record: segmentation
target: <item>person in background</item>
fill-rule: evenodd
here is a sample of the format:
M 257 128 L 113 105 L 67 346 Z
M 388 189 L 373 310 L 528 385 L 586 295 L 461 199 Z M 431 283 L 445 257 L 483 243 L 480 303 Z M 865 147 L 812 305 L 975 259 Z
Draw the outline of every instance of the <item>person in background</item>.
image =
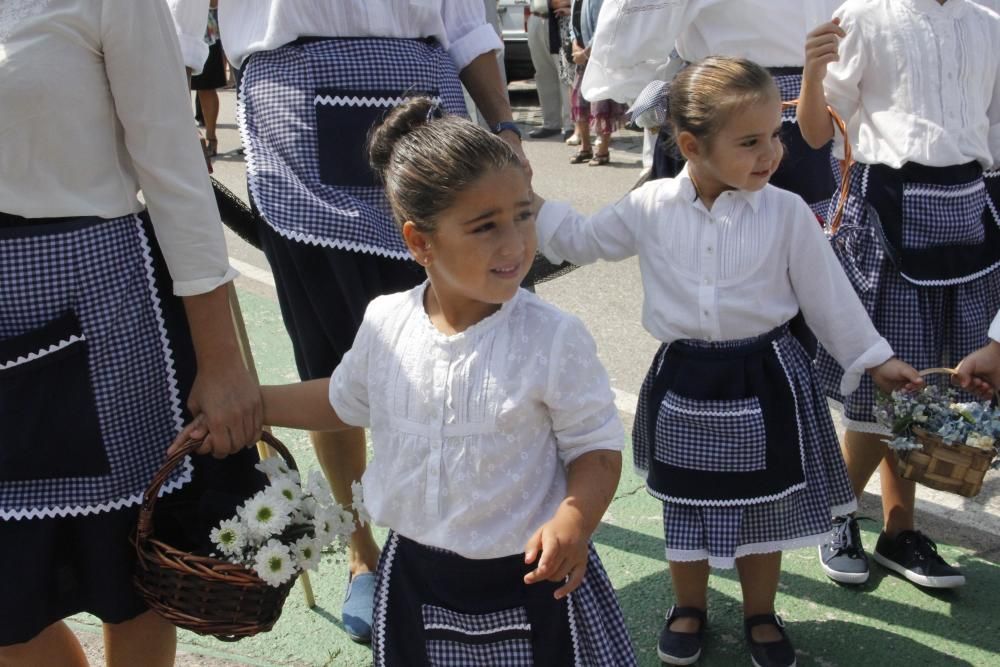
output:
M 543 117 L 542 127 L 528 131 L 528 136 L 534 139 L 540 139 L 562 134 L 563 139 L 570 138 L 572 125 L 569 98 L 559 76 L 559 53 L 558 18 L 569 14 L 571 0 L 533 0 L 530 5 L 531 12 L 527 22 L 528 47 L 535 72 L 535 82 Z
M 202 123 L 205 129 L 205 153 L 208 158 L 215 157 L 218 152 L 218 142 L 216 131 L 220 106 L 218 90 L 226 86 L 226 64 L 219 32 L 217 9 L 217 0 L 211 0 L 204 40 L 209 46 L 208 55 L 201 72 L 191 77 L 191 89 L 196 92 L 197 102 L 197 111 L 200 111 Z
M 515 125 L 495 54 L 503 44 L 485 19 L 482 0 L 382 0 L 376 9 L 367 0 L 222 0 L 219 4 L 220 31 L 224 35 L 228 57 L 242 72 L 238 118 L 246 156 L 249 193 L 261 217 L 260 239 L 275 278 L 282 315 L 294 349 L 297 367 L 302 380 L 329 376 L 351 345 L 371 298 L 413 287 L 424 279 L 397 232 L 381 184 L 369 165 L 364 143 L 371 127 L 408 95 L 432 95 L 450 113 L 466 115 L 463 83 L 488 126 L 524 160 L 519 128 Z M 371 638 L 372 601 L 379 550 L 367 526 L 353 534 L 348 560 L 349 578 L 341 617 L 349 637 L 360 642 Z M 317 432 L 310 434 L 319 460 L 339 502 L 351 500 L 351 484 L 362 477 L 366 463 L 364 430 L 356 428 L 336 433 Z
M 218 212 L 192 126 L 184 65 L 166 3 L 123 0 L 6 1 L 0 29 L 0 405 L 4 425 L 0 456 L 0 568 L 9 573 L 0 607 L 0 665 L 86 666 L 82 647 L 62 619 L 82 611 L 102 620 L 108 665 L 173 665 L 176 641 L 174 627 L 152 611 L 134 589 L 135 547 L 130 541 L 142 495 L 187 417 L 197 416 L 214 429 L 200 449 L 227 460 L 195 457 L 180 465 L 166 483 L 161 512 L 186 507 L 181 525 L 197 525 L 215 491 L 206 481 L 239 487 L 253 471 L 256 453 L 243 447 L 257 441 L 262 419 L 258 387 L 244 365 L 229 312 L 228 284 L 233 278 Z M 235 502 L 214 516 L 233 514 Z

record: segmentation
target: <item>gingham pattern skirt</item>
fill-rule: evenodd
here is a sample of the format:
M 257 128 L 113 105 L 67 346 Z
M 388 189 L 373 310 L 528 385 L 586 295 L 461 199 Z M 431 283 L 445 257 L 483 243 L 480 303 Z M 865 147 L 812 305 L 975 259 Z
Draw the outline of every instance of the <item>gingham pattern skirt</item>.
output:
M 374 664 L 378 667 L 402 664 L 456 667 L 487 665 L 494 667 L 570 666 L 577 667 L 627 667 L 637 662 L 614 591 L 593 545 L 590 549 L 587 572 L 581 586 L 562 601 L 553 600 L 552 593 L 560 584 L 547 581 L 525 586 L 521 577 L 528 571 L 521 554 L 491 560 L 469 560 L 450 552 L 422 545 L 391 531 L 378 566 L 373 627 Z
M 959 284 L 936 286 L 916 285 L 903 277 L 890 260 L 868 215 L 865 197 L 867 184 L 865 164 L 851 169 L 850 191 L 841 226 L 831 239 L 833 249 L 879 333 L 886 338 L 899 358 L 919 369 L 934 367 L 953 367 L 967 355 L 988 342 L 987 331 L 992 320 L 1000 308 L 1000 269 Z M 970 188 L 965 197 L 933 197 L 947 190 L 930 188 L 915 193 L 911 187 L 907 196 L 914 200 L 907 208 L 919 221 L 909 235 L 910 242 L 921 245 L 953 242 L 957 226 L 949 223 L 954 216 L 966 222 L 970 205 L 982 210 L 982 189 Z M 844 369 L 821 347 L 817 359 L 817 371 L 826 393 L 842 406 L 845 427 L 857 431 L 888 434 L 888 430 L 876 423 L 873 414 L 876 387 L 869 376 L 863 376 L 859 389 L 845 399 L 838 391 Z M 983 175 L 988 178 L 998 177 L 994 172 Z
M 414 39 L 346 38 L 300 40 L 271 51 L 252 54 L 243 71 L 237 116 L 245 149 L 249 190 L 266 223 L 284 237 L 299 242 L 402 259 L 409 257 L 380 184 L 374 181 L 367 164 L 365 145 L 369 128 L 408 96 L 425 95 L 439 99 L 443 109 L 452 114 L 466 115 L 465 99 L 455 66 L 447 52 L 436 43 Z
M 177 319 L 165 314 L 162 301 L 170 284 L 150 230 L 139 216 L 131 215 L 109 220 L 86 218 L 63 222 L 0 226 L 0 351 L 0 411 L 5 415 L 4 436 L 0 438 L 0 520 L 87 515 L 135 505 L 163 459 L 165 449 L 182 426 L 182 408 L 170 334 L 177 329 Z M 191 480 L 190 462 L 178 467 L 164 486 L 167 492 Z
M 816 379 L 810 359 L 796 339 L 787 332 L 772 343 L 782 361 L 796 405 L 804 483 L 802 487 L 776 499 L 752 504 L 712 506 L 664 501 L 663 510 L 666 558 L 672 561 L 692 561 L 707 560 L 712 568 L 732 568 L 739 557 L 811 546 L 821 543 L 831 527 L 831 516 L 852 511 L 857 505 L 847 474 L 826 400 Z M 636 423 L 640 425 L 663 407 L 650 404 L 649 396 L 656 377 L 662 369 L 653 364 L 640 392 Z M 651 447 L 656 448 L 638 427 L 633 434 L 633 447 L 636 467 L 641 471 L 647 469 Z M 697 342 L 707 349 L 726 350 L 733 342 Z M 651 490 L 651 494 L 662 499 L 662 495 Z

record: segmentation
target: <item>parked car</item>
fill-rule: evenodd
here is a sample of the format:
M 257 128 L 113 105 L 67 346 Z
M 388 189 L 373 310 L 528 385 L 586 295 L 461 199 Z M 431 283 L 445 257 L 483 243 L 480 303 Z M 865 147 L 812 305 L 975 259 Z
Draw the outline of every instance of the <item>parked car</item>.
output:
M 504 60 L 507 80 L 511 81 L 534 78 L 534 72 L 527 40 L 527 20 L 530 13 L 530 0 L 498 0 L 498 13 L 500 21 L 504 46 Z

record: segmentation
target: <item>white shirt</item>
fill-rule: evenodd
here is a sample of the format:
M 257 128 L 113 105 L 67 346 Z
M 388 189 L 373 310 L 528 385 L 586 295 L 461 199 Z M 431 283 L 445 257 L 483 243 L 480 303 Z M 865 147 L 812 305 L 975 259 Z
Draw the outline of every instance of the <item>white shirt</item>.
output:
M 988 337 L 995 341 L 1000 342 L 1000 312 L 998 312 L 991 325 L 989 329 Z
M 446 336 L 433 327 L 422 306 L 426 283 L 410 291 L 377 298 L 369 306 L 353 346 L 331 376 L 329 402 L 346 423 L 370 427 L 374 453 L 363 477 L 365 505 L 375 521 L 423 544 L 448 549 L 468 558 L 495 558 L 522 552 L 532 534 L 553 516 L 566 494 L 566 466 L 585 452 L 624 449 L 624 434 L 606 372 L 596 356 L 595 344 L 580 321 L 523 290 L 497 312 L 458 335 Z
M 249 54 L 259 51 L 271 50 L 303 36 L 331 37 L 435 38 L 449 53 L 459 72 L 479 55 L 502 48 L 502 43 L 492 27 L 486 21 L 482 0 L 219 0 L 220 30 L 228 57 L 238 68 Z
M 665 344 L 682 339 L 733 340 L 759 336 L 790 320 L 800 309 L 817 338 L 846 371 L 840 387 L 844 396 L 855 390 L 865 369 L 881 364 L 893 355 L 888 343 L 878 334 L 842 269 L 813 213 L 800 197 L 770 185 L 758 192 L 730 191 L 722 193 L 709 212 L 697 198 L 686 167 L 677 178 L 650 182 L 588 218 L 574 211 L 565 203 L 545 203 L 537 219 L 538 244 L 550 261 L 584 264 L 601 259 L 615 261 L 638 255 L 644 294 L 642 321 L 647 331 Z
M 208 57 L 209 47 L 205 41 L 205 37 L 210 1 L 206 0 L 166 0 L 173 19 L 181 50 L 182 58 L 186 66 L 192 70 L 192 74 L 200 74 Z
M 588 100 L 610 99 L 633 101 L 647 84 L 660 76 L 657 70 L 664 64 L 674 46 L 683 59 L 692 62 L 714 54 L 748 58 L 766 67 L 803 66 L 805 35 L 819 24 L 829 20 L 841 0 L 672 0 L 664 2 L 651 2 L 647 0 L 606 0 L 598 19 L 591 55 L 583 81 L 583 94 Z
M 977 160 L 986 168 L 1000 164 L 1000 16 L 978 4 L 964 0 L 950 0 L 941 6 L 936 0 L 849 0 L 837 12 L 847 33 L 840 46 L 840 61 L 830 64 L 824 84 L 828 103 L 847 121 L 856 161 L 869 164 L 883 164 L 896 168 L 909 161 L 931 166 L 951 166 Z
M 6 0 L 0 8 L 0 211 L 29 218 L 76 216 L 118 217 L 143 210 L 137 196 L 140 186 L 178 295 L 185 296 L 209 291 L 237 275 L 229 266 L 221 222 L 193 124 L 183 63 L 167 5 L 161 0 Z

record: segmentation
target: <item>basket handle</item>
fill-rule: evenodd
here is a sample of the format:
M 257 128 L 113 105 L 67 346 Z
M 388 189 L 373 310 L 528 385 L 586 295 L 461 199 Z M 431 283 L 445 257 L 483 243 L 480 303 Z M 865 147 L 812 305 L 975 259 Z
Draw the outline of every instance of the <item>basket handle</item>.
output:
M 151 537 L 153 530 L 153 512 L 161 488 L 177 465 L 188 455 L 194 453 L 204 440 L 192 440 L 187 441 L 171 456 L 164 463 L 154 476 L 143 495 L 138 521 L 136 542 L 137 546 Z M 292 470 L 298 470 L 297 466 L 287 447 L 270 433 L 264 430 L 260 439 L 273 449 L 278 452 Z
M 950 376 L 956 375 L 958 372 L 956 368 L 938 367 L 923 369 L 917 373 L 922 377 L 925 377 L 929 375 L 940 374 L 946 374 Z M 994 389 L 993 396 L 993 401 L 1000 406 L 1000 389 Z
M 850 142 L 848 136 L 846 123 L 832 107 L 827 106 L 827 110 L 831 116 L 832 121 L 843 137 L 844 157 L 837 207 L 830 223 L 830 235 L 838 230 L 842 220 L 849 192 L 850 183 L 849 174 L 851 168 L 854 164 Z M 799 106 L 799 99 L 782 102 L 782 108 L 791 108 Z

